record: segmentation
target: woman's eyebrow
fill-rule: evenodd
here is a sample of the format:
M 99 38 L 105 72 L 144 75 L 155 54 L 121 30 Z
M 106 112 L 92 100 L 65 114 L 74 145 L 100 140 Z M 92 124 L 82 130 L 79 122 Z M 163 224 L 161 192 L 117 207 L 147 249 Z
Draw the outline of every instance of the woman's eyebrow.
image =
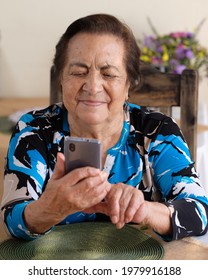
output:
M 88 69 L 91 67 L 86 64 L 81 62 L 73 62 L 69 64 L 69 68 L 75 67 L 79 67 Z M 96 67 L 102 70 L 114 69 L 115 70 L 118 72 L 119 72 L 119 69 L 114 65 L 110 64 L 106 64 L 99 67 Z
M 89 68 L 88 67 L 86 64 L 79 62 L 73 62 L 75 63 L 70 63 L 69 66 L 69 68 L 76 66 L 85 68 Z
M 105 64 L 107 65 L 102 65 L 104 66 L 100 67 L 102 70 L 111 69 L 116 69 L 114 70 L 119 71 L 119 70 L 116 66 L 109 64 Z

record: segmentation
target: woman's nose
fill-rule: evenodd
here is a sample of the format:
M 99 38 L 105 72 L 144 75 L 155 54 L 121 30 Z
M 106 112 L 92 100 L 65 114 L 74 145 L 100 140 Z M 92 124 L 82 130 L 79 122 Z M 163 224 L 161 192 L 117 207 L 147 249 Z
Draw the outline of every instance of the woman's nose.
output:
M 83 90 L 84 90 L 91 94 L 96 94 L 101 91 L 103 87 L 102 86 L 103 81 L 101 75 L 98 73 L 89 73 L 86 78 L 83 86 Z

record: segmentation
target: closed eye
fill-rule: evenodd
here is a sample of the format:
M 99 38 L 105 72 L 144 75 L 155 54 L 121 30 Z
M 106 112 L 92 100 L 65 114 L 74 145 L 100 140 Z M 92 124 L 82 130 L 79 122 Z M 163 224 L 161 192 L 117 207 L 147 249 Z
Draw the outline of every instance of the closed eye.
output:
M 70 74 L 70 75 L 75 76 L 81 76 L 81 77 L 86 75 L 88 73 L 84 72 L 73 72 L 71 73 Z
M 85 64 L 79 63 L 73 63 L 69 65 L 69 74 L 73 76 L 85 76 L 88 72 L 88 68 Z
M 113 79 L 111 78 L 115 78 L 119 76 L 114 73 L 112 72 L 114 71 L 103 71 L 102 73 L 103 77 Z
M 106 78 L 111 79 L 118 77 L 119 73 L 118 69 L 117 68 L 117 67 L 107 64 L 108 65 L 106 65 L 102 67 L 101 66 L 101 71 L 102 75 Z
M 103 75 L 106 79 L 107 78 L 111 79 L 117 77 L 117 75 L 110 73 L 103 73 Z

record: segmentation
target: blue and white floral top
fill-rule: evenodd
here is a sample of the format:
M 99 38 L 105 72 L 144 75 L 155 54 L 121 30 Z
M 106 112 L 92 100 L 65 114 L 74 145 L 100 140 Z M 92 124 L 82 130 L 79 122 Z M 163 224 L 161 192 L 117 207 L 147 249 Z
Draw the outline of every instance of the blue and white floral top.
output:
M 208 227 L 208 199 L 198 177 L 186 143 L 180 130 L 174 120 L 158 112 L 150 112 L 130 103 L 128 106 L 124 106 L 125 117 L 122 134 L 117 144 L 109 149 L 104 168 L 109 174 L 109 182 L 113 184 L 121 182 L 141 190 L 144 194 L 145 199 L 149 201 L 158 201 L 165 204 L 170 208 L 172 215 L 173 235 L 168 240 L 179 239 L 188 236 L 205 234 Z M 46 186 L 53 172 L 56 161 L 57 152 L 63 151 L 64 137 L 70 135 L 70 129 L 67 119 L 67 111 L 60 102 L 42 110 L 33 111 L 23 115 L 17 124 L 10 141 L 5 169 L 4 188 L 4 193 L 1 208 L 5 223 L 11 235 L 16 237 L 30 240 L 39 237 L 40 235 L 29 232 L 24 222 L 23 213 L 25 206 L 40 197 Z M 78 212 L 67 217 L 62 224 L 96 220 L 97 215 Z

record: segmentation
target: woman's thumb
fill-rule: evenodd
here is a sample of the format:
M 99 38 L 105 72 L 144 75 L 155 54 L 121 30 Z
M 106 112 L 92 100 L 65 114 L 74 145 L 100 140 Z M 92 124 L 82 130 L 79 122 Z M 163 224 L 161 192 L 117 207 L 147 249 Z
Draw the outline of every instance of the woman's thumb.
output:
M 57 179 L 62 178 L 65 174 L 65 168 L 64 164 L 65 162 L 65 158 L 63 153 L 57 153 L 57 161 L 55 165 L 54 172 L 52 176 L 53 179 Z

